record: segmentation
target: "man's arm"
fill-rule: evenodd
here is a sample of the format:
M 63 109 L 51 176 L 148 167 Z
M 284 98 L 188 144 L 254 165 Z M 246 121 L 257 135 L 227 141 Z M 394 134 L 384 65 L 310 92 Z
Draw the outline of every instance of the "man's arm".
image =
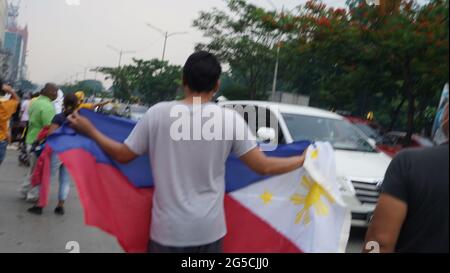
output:
M 107 101 L 106 101 L 98 103 L 93 104 L 93 107 L 94 109 L 98 107 L 102 107 L 106 105 L 111 103 L 113 101 L 109 100 Z
M 297 169 L 303 166 L 305 159 L 305 154 L 298 156 L 286 158 L 282 158 L 270 157 L 266 156 L 258 147 L 256 147 L 241 157 L 240 158 L 249 168 L 258 173 L 262 175 L 278 175 L 288 173 Z
M 48 131 L 47 136 L 49 136 L 55 132 L 60 126 L 58 124 L 52 123 Z
M 84 134 L 96 141 L 99 146 L 112 158 L 116 161 L 122 164 L 128 163 L 132 161 L 138 157 L 134 152 L 129 149 L 127 145 L 116 141 L 106 136 L 96 129 L 89 120 L 82 116 L 77 113 L 74 113 L 68 117 L 69 122 L 70 122 L 72 127 L 79 132 Z
M 5 83 L 2 87 L 2 90 L 7 93 L 11 95 L 11 99 L 16 101 L 19 102 L 20 102 L 20 98 L 16 93 L 12 87 L 6 84 Z
M 367 246 L 369 242 L 376 242 L 380 247 L 380 253 L 390 253 L 394 252 L 400 232 L 407 214 L 407 203 L 388 194 L 381 194 L 374 215 L 372 222 L 368 229 L 364 246 Z M 364 247 L 363 253 L 372 250 Z

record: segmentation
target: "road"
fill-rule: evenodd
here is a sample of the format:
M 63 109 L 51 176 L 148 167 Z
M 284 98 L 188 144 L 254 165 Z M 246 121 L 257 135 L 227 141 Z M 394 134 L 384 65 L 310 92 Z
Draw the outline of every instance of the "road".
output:
M 82 209 L 75 189 L 72 184 L 70 195 L 66 205 L 66 214 L 63 216 L 57 216 L 52 212 L 57 203 L 56 194 L 52 191 L 50 205 L 44 212 L 42 216 L 37 216 L 29 214 L 26 209 L 32 206 L 22 200 L 17 190 L 27 172 L 26 168 L 19 167 L 17 161 L 17 152 L 9 150 L 6 160 L 0 168 L 0 252 L 23 252 L 28 253 L 32 252 L 57 253 L 69 252 L 66 249 L 67 242 L 74 241 L 78 242 L 80 246 L 80 251 L 84 253 L 95 252 L 102 252 L 112 253 L 123 252 L 114 238 L 96 228 L 89 227 L 84 224 Z
M 41 217 L 29 214 L 26 209 L 32 206 L 21 199 L 17 190 L 27 172 L 27 168 L 19 167 L 17 161 L 17 152 L 9 149 L 7 157 L 0 169 L 0 253 L 8 252 L 17 253 L 58 253 L 69 252 L 66 248 L 66 244 L 71 241 L 78 242 L 82 253 L 119 253 L 123 252 L 114 238 L 96 228 L 85 226 L 83 218 L 83 212 L 75 189 L 72 184 L 70 196 L 66 204 L 66 215 L 58 216 L 53 213 L 53 209 L 56 204 L 56 194 L 52 193 L 50 204 Z M 364 230 L 352 230 L 351 238 L 348 245 L 348 253 L 360 252 Z

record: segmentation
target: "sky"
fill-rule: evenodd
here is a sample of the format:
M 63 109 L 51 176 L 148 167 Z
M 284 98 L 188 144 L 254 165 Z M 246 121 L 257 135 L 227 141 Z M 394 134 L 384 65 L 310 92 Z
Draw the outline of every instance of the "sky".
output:
M 162 53 L 164 40 L 161 34 L 147 26 L 148 23 L 170 32 L 187 32 L 187 34 L 170 37 L 167 44 L 166 59 L 172 64 L 183 65 L 188 56 L 192 53 L 196 43 L 204 40 L 201 33 L 192 27 L 193 20 L 197 18 L 199 11 L 203 10 L 207 11 L 214 7 L 225 8 L 224 0 L 22 0 L 20 13 L 18 21 L 20 25 L 28 25 L 29 31 L 29 40 L 27 62 L 28 68 L 27 75 L 30 80 L 39 84 L 50 82 L 61 84 L 75 79 L 78 72 L 78 80 L 83 80 L 85 68 L 103 66 L 117 66 L 119 61 L 119 54 L 106 46 L 110 45 L 125 51 L 136 51 L 132 54 L 124 54 L 122 64 L 130 63 L 133 58 L 149 59 L 162 57 Z M 266 8 L 282 8 L 291 9 L 307 0 L 249 0 L 253 3 Z M 334 6 L 344 6 L 346 0 L 323 0 L 328 4 Z M 87 71 L 86 78 L 103 80 L 104 76 Z M 8 0 L 15 3 L 20 0 Z

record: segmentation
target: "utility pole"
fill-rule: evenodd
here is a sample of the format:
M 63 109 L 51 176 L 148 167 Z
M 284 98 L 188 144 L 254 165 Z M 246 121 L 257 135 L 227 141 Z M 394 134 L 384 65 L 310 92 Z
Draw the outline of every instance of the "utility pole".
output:
M 132 54 L 137 52 L 135 51 L 130 51 L 132 50 L 125 51 L 122 49 L 118 49 L 113 46 L 109 45 L 107 45 L 108 48 L 114 51 L 119 54 L 119 60 L 118 67 L 120 70 L 121 66 L 122 58 L 124 54 Z
M 166 31 L 164 39 L 163 53 L 162 57 L 162 61 L 164 61 L 165 57 L 165 55 L 167 43 L 169 33 Z
M 277 54 L 275 67 L 273 83 L 272 92 L 272 101 L 275 101 L 275 97 L 277 89 L 277 82 L 279 66 L 279 57 L 281 45 L 279 42 L 277 45 Z
M 183 35 L 189 33 L 187 32 L 176 32 L 170 33 L 167 31 L 162 30 L 154 26 L 149 23 L 147 23 L 147 26 L 160 33 L 164 38 L 164 43 L 163 50 L 162 61 L 164 61 L 166 52 L 167 42 L 168 38 L 174 36 L 179 35 Z
M 277 82 L 279 66 L 279 58 L 281 47 L 281 35 L 280 38 L 276 46 L 277 46 L 276 61 L 275 66 L 273 83 L 272 92 L 272 101 L 275 101 L 275 97 L 277 89 Z M 273 6 L 276 10 L 276 7 L 273 3 L 272 1 L 268 0 Z M 284 12 L 284 5 L 282 8 L 282 12 Z

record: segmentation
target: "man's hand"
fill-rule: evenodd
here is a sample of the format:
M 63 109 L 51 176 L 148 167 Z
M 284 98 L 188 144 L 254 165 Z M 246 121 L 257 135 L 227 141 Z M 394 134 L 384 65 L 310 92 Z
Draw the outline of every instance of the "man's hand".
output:
M 305 161 L 306 155 L 306 149 L 302 156 L 297 156 L 286 158 L 269 157 L 264 154 L 258 147 L 256 147 L 240 158 L 248 167 L 259 174 L 264 175 L 278 175 L 288 173 L 302 167 Z
M 14 90 L 11 86 L 7 84 L 3 84 L 2 89 L 3 91 L 10 94 L 14 92 Z
M 88 136 L 91 137 L 97 130 L 93 124 L 86 118 L 82 116 L 77 112 L 74 112 L 74 113 L 68 116 L 68 121 L 70 122 L 70 126 L 78 132 Z
M 112 100 L 108 100 L 106 101 L 94 104 L 94 108 L 101 107 L 102 107 L 108 104 L 112 103 Z
M 139 156 L 129 149 L 128 146 L 123 143 L 118 142 L 106 136 L 96 129 L 94 125 L 86 118 L 82 116 L 77 112 L 76 112 L 71 115 L 68 118 L 71 127 L 75 129 L 76 131 L 85 135 L 92 139 L 112 158 L 116 161 L 120 163 L 125 164 L 132 161 Z
M 3 84 L 2 89 L 6 94 L 10 94 L 12 99 L 18 101 L 20 101 L 20 99 L 13 88 L 9 85 L 7 84 Z

